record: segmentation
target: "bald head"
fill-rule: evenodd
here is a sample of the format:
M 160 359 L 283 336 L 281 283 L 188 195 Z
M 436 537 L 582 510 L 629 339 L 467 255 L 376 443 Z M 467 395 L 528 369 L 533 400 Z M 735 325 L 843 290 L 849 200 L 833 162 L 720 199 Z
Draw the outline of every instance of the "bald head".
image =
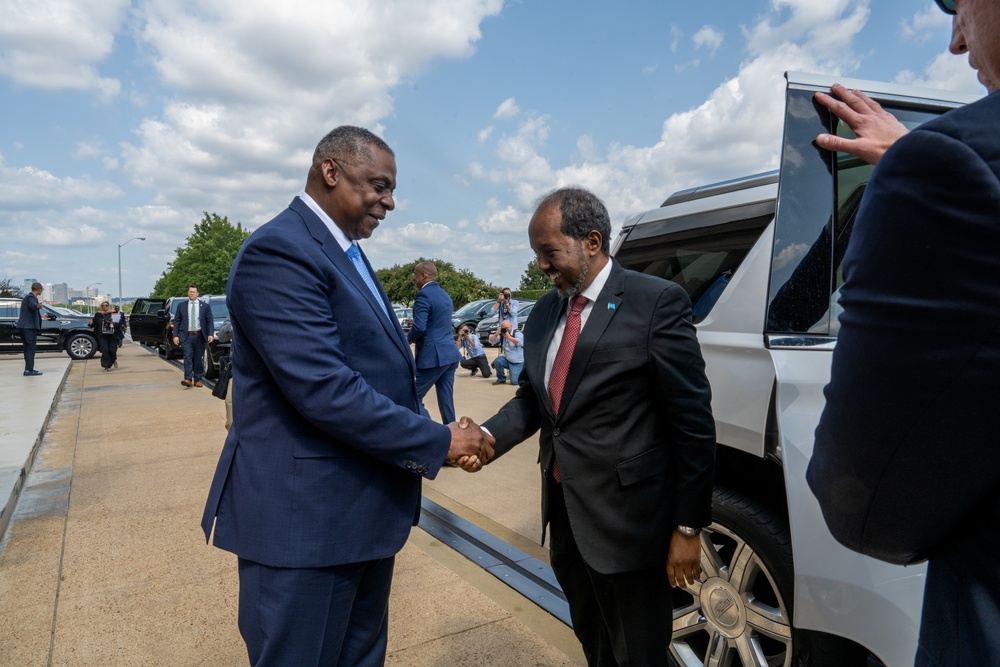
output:
M 436 280 L 437 276 L 437 270 L 436 265 L 432 262 L 426 261 L 415 264 L 413 279 L 415 285 L 420 289 L 429 282 Z

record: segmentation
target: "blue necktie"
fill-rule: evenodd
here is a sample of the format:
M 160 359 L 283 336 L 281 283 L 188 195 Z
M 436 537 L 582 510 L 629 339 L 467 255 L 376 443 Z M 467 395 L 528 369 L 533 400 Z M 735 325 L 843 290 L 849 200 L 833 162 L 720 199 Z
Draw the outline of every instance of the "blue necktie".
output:
M 380 294 L 369 271 L 362 258 L 358 246 L 352 243 L 345 253 L 351 260 L 360 275 L 372 293 L 388 318 L 388 313 Z

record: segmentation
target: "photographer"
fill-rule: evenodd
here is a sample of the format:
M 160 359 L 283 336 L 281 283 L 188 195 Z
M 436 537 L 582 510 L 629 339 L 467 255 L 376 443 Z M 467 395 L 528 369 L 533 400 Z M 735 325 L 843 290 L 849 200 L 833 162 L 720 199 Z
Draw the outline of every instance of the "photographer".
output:
M 511 288 L 503 288 L 491 310 L 499 313 L 499 321 L 508 320 L 511 324 L 512 329 L 517 329 L 518 324 L 517 319 L 519 304 L 517 300 L 511 300 Z
M 506 384 L 505 370 L 510 370 L 510 384 L 517 385 L 520 373 L 524 364 L 523 334 L 511 325 L 510 320 L 504 320 L 498 330 L 490 336 L 489 340 L 492 345 L 502 340 L 501 349 L 501 355 L 494 360 L 493 365 L 497 373 L 497 379 L 493 384 Z
M 476 376 L 477 370 L 482 372 L 482 377 L 487 378 L 491 377 L 492 373 L 486 357 L 486 353 L 478 337 L 472 333 L 467 325 L 463 325 L 459 332 L 459 334 L 456 345 L 460 351 L 467 352 L 468 356 L 460 361 L 460 366 L 471 371 L 470 376 Z

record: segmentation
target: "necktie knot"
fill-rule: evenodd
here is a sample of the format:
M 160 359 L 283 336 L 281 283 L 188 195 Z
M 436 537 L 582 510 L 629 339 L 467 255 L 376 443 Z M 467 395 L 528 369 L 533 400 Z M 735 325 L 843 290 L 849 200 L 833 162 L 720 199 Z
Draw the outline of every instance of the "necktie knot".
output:
M 586 296 L 578 295 L 573 297 L 572 298 L 570 303 L 571 307 L 571 313 L 580 314 L 586 305 L 588 300 Z
M 357 245 L 351 244 L 346 252 L 347 256 L 353 260 L 360 259 L 360 253 Z

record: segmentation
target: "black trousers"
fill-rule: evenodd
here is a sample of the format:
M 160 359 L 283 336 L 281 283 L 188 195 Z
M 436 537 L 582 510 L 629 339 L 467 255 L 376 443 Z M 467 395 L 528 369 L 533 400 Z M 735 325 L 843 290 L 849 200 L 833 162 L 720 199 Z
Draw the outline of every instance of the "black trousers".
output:
M 478 369 L 484 378 L 489 378 L 492 374 L 489 364 L 487 360 L 487 356 L 485 354 L 475 357 L 465 358 L 460 361 L 461 367 L 470 370 Z
M 653 569 L 633 572 L 602 574 L 589 567 L 581 555 L 569 523 L 562 487 L 550 477 L 547 481 L 549 494 L 548 506 L 551 565 L 569 604 L 573 629 L 583 648 L 589 667 L 663 667 L 670 664 L 668 657 L 672 628 L 672 606 L 671 591 L 666 574 L 666 563 Z
M 23 352 L 25 361 L 25 371 L 34 371 L 34 363 L 37 346 L 37 341 L 38 329 L 31 329 L 23 328 L 19 330 L 23 343 L 24 348 Z
M 114 364 L 117 358 L 117 354 L 118 346 L 116 337 L 111 334 L 103 334 L 99 336 L 99 345 L 101 353 L 101 366 L 104 368 L 111 368 Z

